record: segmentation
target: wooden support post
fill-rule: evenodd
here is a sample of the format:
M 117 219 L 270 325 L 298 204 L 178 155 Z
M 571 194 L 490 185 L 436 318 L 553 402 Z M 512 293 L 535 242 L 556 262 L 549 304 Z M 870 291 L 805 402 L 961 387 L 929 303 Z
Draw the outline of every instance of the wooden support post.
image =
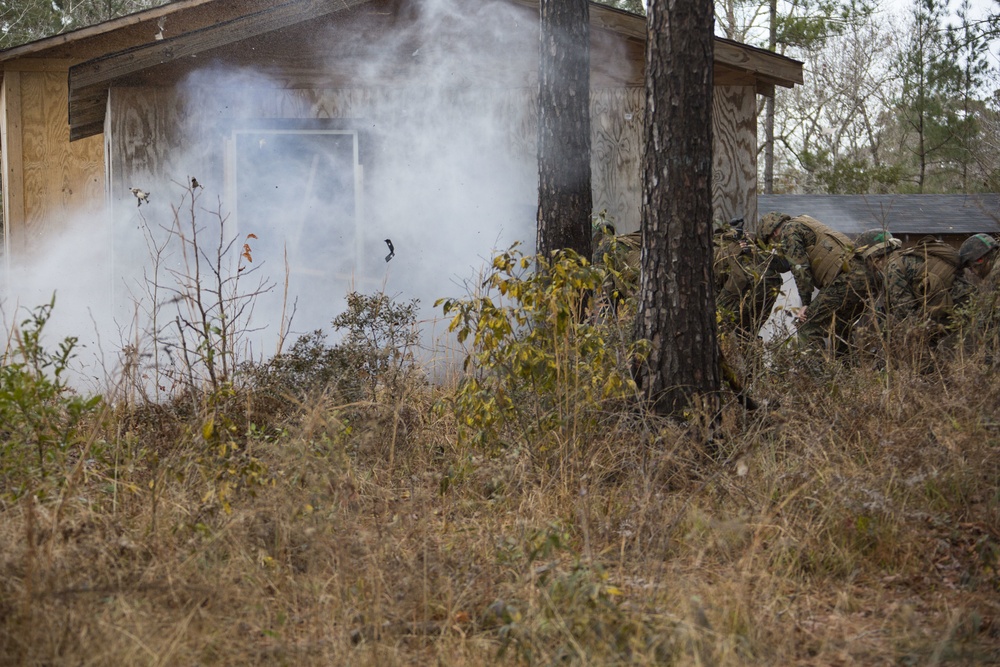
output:
M 21 78 L 20 72 L 6 71 L 3 75 L 3 84 L 0 93 L 0 145 L 2 149 L 0 160 L 3 176 L 3 212 L 4 216 L 3 241 L 4 256 L 9 257 L 11 253 L 23 252 L 25 244 L 25 206 L 22 161 L 22 147 Z

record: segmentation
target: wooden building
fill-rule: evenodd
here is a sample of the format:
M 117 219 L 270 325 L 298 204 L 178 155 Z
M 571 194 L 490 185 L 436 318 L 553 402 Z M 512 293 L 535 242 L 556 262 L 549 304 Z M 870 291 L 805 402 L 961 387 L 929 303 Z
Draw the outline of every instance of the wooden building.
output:
M 86 214 L 89 228 L 108 239 L 111 264 L 123 264 L 144 250 L 135 232 L 137 213 L 167 215 L 192 175 L 239 226 L 270 244 L 270 260 L 280 263 L 282 245 L 294 270 L 314 279 L 350 280 L 386 270 L 384 237 L 394 234 L 397 273 L 410 257 L 419 257 L 424 267 L 445 262 L 448 253 L 487 256 L 501 229 L 532 245 L 537 189 L 538 0 L 489 0 L 473 3 L 432 0 L 178 0 L 163 6 L 0 52 L 0 150 L 2 154 L 4 256 L 9 260 L 40 249 L 73 218 Z M 595 211 L 605 210 L 623 232 L 639 228 L 646 18 L 597 4 L 591 4 L 592 165 Z M 756 97 L 803 82 L 801 62 L 717 37 L 715 44 L 715 80 L 713 198 L 717 217 L 756 216 Z M 148 205 L 134 198 L 131 187 L 152 193 Z M 306 251 L 331 249 L 318 260 Z

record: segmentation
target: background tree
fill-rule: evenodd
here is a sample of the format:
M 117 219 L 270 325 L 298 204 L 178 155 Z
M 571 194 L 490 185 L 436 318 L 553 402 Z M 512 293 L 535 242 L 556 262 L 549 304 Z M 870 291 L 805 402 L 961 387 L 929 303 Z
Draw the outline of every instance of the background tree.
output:
M 713 7 L 710 0 L 650 0 L 647 11 L 646 84 L 643 173 L 641 282 L 636 327 L 638 337 L 652 341 L 649 358 L 639 371 L 639 384 L 658 414 L 677 414 L 702 400 L 714 408 L 720 387 L 712 261 L 712 203 L 711 198 L 713 50 Z
M 775 52 L 786 53 L 789 49 L 798 50 L 815 48 L 832 36 L 842 34 L 846 27 L 870 15 L 873 10 L 870 0 L 784 0 L 780 3 L 776 0 L 722 0 L 716 4 L 716 19 L 718 28 L 725 37 L 763 47 Z M 763 191 L 769 194 L 773 192 L 773 184 L 775 99 L 772 95 L 764 100 L 762 129 L 763 133 L 760 149 L 763 155 Z
M 989 69 L 989 42 L 984 34 L 980 24 L 972 15 L 969 0 L 963 0 L 956 11 L 957 24 L 948 28 L 948 49 L 957 55 L 961 70 L 958 91 L 960 102 L 960 121 L 956 130 L 957 149 L 955 155 L 959 166 L 960 192 L 971 192 L 986 186 L 987 182 L 985 165 L 995 163 L 995 157 L 984 154 L 978 149 L 980 145 L 981 119 L 984 113 L 984 105 L 980 98 Z
M 844 31 L 797 53 L 808 64 L 808 74 L 803 85 L 778 94 L 776 144 L 782 156 L 780 190 L 813 193 L 867 193 L 888 192 L 898 184 L 902 170 L 886 158 L 889 152 L 884 124 L 898 87 L 896 71 L 892 65 L 895 54 L 896 35 L 886 29 L 884 23 L 871 17 L 847 25 Z
M 897 108 L 903 131 L 902 149 L 912 157 L 914 172 L 911 178 L 915 191 L 924 193 L 928 179 L 928 170 L 934 168 L 934 162 L 941 166 L 949 151 L 955 147 L 962 122 L 955 101 L 961 87 L 962 70 L 955 53 L 951 52 L 943 24 L 947 16 L 946 6 L 935 0 L 916 0 L 913 7 L 909 42 L 902 51 L 898 64 L 902 88 Z
M 589 259 L 591 255 L 591 236 L 592 194 L 590 163 L 591 150 L 590 121 L 590 59 L 589 0 L 540 0 L 540 41 L 538 147 L 539 185 L 537 224 L 537 252 L 545 257 L 560 249 L 571 249 Z

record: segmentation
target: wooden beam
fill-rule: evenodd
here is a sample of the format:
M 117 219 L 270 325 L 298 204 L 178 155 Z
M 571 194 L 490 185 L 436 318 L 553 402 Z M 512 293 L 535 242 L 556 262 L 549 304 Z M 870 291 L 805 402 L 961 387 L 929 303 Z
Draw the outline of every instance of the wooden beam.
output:
M 23 137 L 21 91 L 21 76 L 19 72 L 4 72 L 2 88 L 0 92 L 0 140 L 2 147 L 0 154 L 0 163 L 3 173 L 3 210 L 4 216 L 3 241 L 4 255 L 21 252 L 24 248 L 25 240 L 25 205 L 22 161 L 23 157 Z
M 31 72 L 67 72 L 71 66 L 76 64 L 80 61 L 70 59 L 48 58 L 24 58 L 16 60 L 0 63 L 0 68 L 4 71 Z
M 644 42 L 646 38 L 646 23 L 645 18 L 631 13 L 591 2 L 589 14 L 591 27 L 601 29 L 609 30 Z
M 645 17 L 605 5 L 596 3 L 590 1 L 589 21 L 592 28 L 610 30 L 628 37 L 644 41 L 646 37 L 646 24 Z M 512 0 L 516 4 L 533 9 L 537 12 L 539 5 L 539 0 Z
M 217 2 L 217 0 L 174 0 L 158 7 L 122 17 L 77 30 L 60 34 L 25 44 L 11 49 L 0 55 L 0 59 L 5 60 L 26 56 L 30 54 L 109 33 L 125 27 L 153 21 L 178 12 Z
M 85 139 L 100 134 L 104 132 L 104 123 L 102 119 L 101 121 L 81 125 L 71 128 L 70 133 L 70 142 L 81 139 Z
M 797 61 L 725 40 L 716 38 L 714 49 L 715 62 L 724 64 L 739 69 L 766 76 L 779 85 L 790 88 L 794 85 L 804 83 L 802 68 L 802 64 Z
M 734 69 L 724 65 L 716 64 L 714 67 L 713 78 L 714 86 L 754 86 L 757 82 L 756 77 L 752 74 L 742 70 Z
M 82 125 L 90 125 L 94 123 L 103 124 L 108 98 L 108 88 L 97 88 L 88 90 L 85 94 L 79 94 L 69 100 L 69 120 L 71 131 L 71 141 L 81 137 L 74 130 Z
M 787 57 L 726 39 L 716 37 L 714 45 L 714 62 L 730 65 L 742 70 L 767 75 L 777 84 L 790 88 L 797 84 L 803 84 L 802 63 Z M 592 28 L 605 29 L 644 42 L 646 38 L 646 23 L 645 18 L 609 6 L 598 4 L 592 1 L 590 5 L 590 23 Z M 528 7 L 538 8 L 539 0 L 512 0 L 516 3 Z
M 71 68 L 69 74 L 70 91 L 71 95 L 75 89 L 104 84 L 154 66 L 199 54 L 207 50 L 217 48 L 362 4 L 369 0 L 294 0 L 269 9 L 244 16 L 174 37 L 135 47 L 85 62 Z
M 756 87 L 756 93 L 765 97 L 774 97 L 775 93 L 775 85 L 772 83 L 767 83 L 762 81 L 758 81 Z

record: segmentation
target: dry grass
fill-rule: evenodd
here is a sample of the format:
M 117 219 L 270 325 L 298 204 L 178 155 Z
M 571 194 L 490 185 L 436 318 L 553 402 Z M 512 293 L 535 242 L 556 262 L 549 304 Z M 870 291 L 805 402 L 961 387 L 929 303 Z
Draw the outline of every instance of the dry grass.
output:
M 731 404 L 723 416 L 720 464 L 699 455 L 697 441 L 684 427 L 610 414 L 598 432 L 578 433 L 547 452 L 514 450 L 489 455 L 460 446 L 450 413 L 431 409 L 447 388 L 415 388 L 404 402 L 348 409 L 317 397 L 280 427 L 246 440 L 274 483 L 235 491 L 230 515 L 205 496 L 209 487 L 190 426 L 162 414 L 157 418 L 113 418 L 93 427 L 105 454 L 81 466 L 81 474 L 49 502 L 23 499 L 0 506 L 0 663 L 21 665 L 64 664 L 125 665 L 234 664 L 479 665 L 496 661 L 526 664 L 869 665 L 986 664 L 1000 662 L 1000 496 L 1000 375 L 980 360 L 965 358 L 919 374 L 903 364 L 889 371 L 839 364 L 759 374 L 754 391 L 771 405 L 751 415 Z

